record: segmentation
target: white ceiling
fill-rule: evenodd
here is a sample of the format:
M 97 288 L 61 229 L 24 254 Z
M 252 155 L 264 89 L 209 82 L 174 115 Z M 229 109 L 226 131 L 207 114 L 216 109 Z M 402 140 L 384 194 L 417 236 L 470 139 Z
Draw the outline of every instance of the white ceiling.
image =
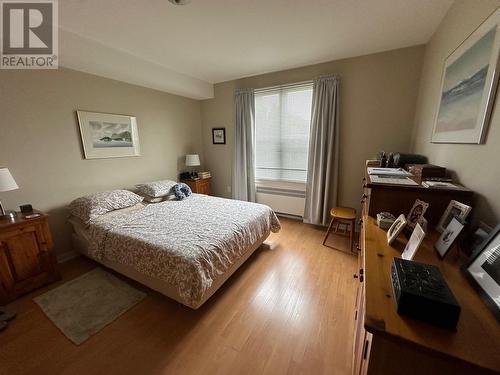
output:
M 454 0 L 193 0 L 188 5 L 176 6 L 165 0 L 63 0 L 59 2 L 60 54 L 61 65 L 71 68 L 140 85 L 199 99 L 213 96 L 213 83 L 269 72 L 426 43 Z

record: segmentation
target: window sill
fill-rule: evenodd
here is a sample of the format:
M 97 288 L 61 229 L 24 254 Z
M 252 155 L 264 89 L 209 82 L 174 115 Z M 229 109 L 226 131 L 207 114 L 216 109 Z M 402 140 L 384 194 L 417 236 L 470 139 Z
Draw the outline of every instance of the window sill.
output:
M 306 183 L 299 181 L 280 180 L 266 179 L 258 179 L 260 180 L 255 180 L 256 188 L 263 187 L 261 188 L 282 189 L 291 190 L 299 192 L 305 192 L 306 188 Z

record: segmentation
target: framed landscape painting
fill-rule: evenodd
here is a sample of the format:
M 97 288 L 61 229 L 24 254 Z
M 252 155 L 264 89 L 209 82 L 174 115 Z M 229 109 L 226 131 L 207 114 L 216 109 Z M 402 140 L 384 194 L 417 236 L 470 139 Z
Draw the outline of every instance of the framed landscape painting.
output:
M 494 103 L 498 79 L 498 59 L 500 43 L 500 9 L 495 12 L 480 26 L 446 59 L 442 77 L 439 105 L 435 120 L 432 142 L 439 143 L 484 143 L 487 129 Z
M 95 112 L 77 111 L 77 115 L 79 124 L 85 159 L 108 158 L 140 156 L 140 152 L 137 122 L 134 116 L 99 113 Z

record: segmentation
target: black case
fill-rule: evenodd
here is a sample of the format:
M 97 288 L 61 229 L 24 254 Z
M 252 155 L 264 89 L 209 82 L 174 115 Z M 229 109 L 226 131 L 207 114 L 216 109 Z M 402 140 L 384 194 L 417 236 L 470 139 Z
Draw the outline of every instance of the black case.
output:
M 403 167 L 407 164 L 427 164 L 427 157 L 423 156 L 424 155 L 412 154 L 406 154 L 398 152 L 397 152 L 393 154 L 393 162 L 395 167 Z
M 21 213 L 28 214 L 33 212 L 33 209 L 31 204 L 23 204 L 25 205 L 21 205 L 20 208 Z
M 181 174 L 180 172 L 179 178 L 180 180 L 191 179 L 191 177 L 192 177 L 190 172 L 182 172 Z
M 399 258 L 394 258 L 392 264 L 391 276 L 394 295 L 398 314 L 404 315 L 429 322 L 435 325 L 449 329 L 455 329 L 461 312 L 461 308 L 439 270 L 436 266 L 420 263 Z

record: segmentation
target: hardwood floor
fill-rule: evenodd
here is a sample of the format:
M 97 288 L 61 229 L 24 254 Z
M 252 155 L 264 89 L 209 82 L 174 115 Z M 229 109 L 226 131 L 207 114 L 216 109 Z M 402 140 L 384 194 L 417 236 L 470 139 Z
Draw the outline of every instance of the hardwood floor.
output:
M 352 278 L 356 270 L 357 259 L 353 256 L 321 245 L 324 234 L 323 230 L 288 219 L 281 219 L 283 228 L 280 233 L 271 235 L 266 242 L 225 284 L 206 304 L 195 312 L 149 289 L 147 298 L 78 347 L 74 345 L 52 324 L 32 299 L 36 295 L 88 271 L 96 266 L 94 262 L 80 257 L 61 265 L 63 280 L 13 302 L 18 311 L 18 316 L 0 336 L 0 374 L 262 374 L 348 374 L 351 370 L 355 296 L 358 281 Z M 347 249 L 347 239 L 331 235 L 328 243 Z

